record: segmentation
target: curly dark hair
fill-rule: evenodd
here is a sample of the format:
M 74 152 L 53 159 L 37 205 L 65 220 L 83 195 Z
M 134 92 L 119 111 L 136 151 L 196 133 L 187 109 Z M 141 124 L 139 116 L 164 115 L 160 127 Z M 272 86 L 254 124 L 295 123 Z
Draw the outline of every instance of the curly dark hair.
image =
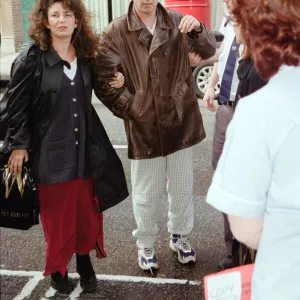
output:
M 46 28 L 46 24 L 48 16 L 48 8 L 57 2 L 61 2 L 64 7 L 74 12 L 77 23 L 77 28 L 75 28 L 71 41 L 74 46 L 78 58 L 92 59 L 93 62 L 98 54 L 99 36 L 92 27 L 92 15 L 86 9 L 82 0 L 38 0 L 34 8 L 30 18 L 31 23 L 29 33 L 31 39 L 38 45 L 41 50 L 47 50 L 51 45 L 51 38 L 49 30 Z
M 292 66 L 296 66 L 300 64 L 300 0 L 233 0 L 233 12 L 234 20 L 241 25 L 241 31 L 246 44 L 250 51 L 252 57 L 255 63 L 256 67 L 262 78 L 267 80 L 272 76 L 277 73 L 281 65 L 285 64 Z

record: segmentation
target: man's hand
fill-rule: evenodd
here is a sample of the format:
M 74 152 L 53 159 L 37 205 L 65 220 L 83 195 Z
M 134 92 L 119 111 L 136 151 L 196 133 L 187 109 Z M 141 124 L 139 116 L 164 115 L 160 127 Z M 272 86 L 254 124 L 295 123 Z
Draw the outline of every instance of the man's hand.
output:
M 179 25 L 179 29 L 181 32 L 182 33 L 187 33 L 192 31 L 193 30 L 200 30 L 202 26 L 199 20 L 198 20 L 194 17 L 190 15 L 187 15 L 182 18 L 180 23 Z
M 13 150 L 10 156 L 8 161 L 8 165 L 10 170 L 10 173 L 14 175 L 17 175 L 17 173 L 22 172 L 23 161 L 28 162 L 29 159 L 27 150 L 25 149 L 21 149 L 19 150 Z
M 188 55 L 191 67 L 195 67 L 199 65 L 200 65 L 201 61 L 201 57 L 196 53 L 195 52 L 191 52 L 189 53 L 188 54 Z
M 203 100 L 206 107 L 207 108 L 211 111 L 214 112 L 216 112 L 216 106 L 214 104 L 215 93 L 215 89 L 212 87 L 208 87 L 205 93 Z
M 125 83 L 125 79 L 123 74 L 121 72 L 117 72 L 113 78 L 112 81 L 109 82 L 110 86 L 114 88 L 119 88 L 123 87 L 124 83 Z

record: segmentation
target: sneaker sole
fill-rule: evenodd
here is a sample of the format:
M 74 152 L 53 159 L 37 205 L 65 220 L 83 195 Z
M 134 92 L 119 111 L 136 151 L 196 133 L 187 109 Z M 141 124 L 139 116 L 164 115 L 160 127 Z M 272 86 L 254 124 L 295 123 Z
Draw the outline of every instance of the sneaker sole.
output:
M 178 254 L 178 256 L 177 257 L 179 262 L 184 265 L 191 264 L 195 264 L 196 260 L 196 255 L 195 257 L 188 260 L 189 261 L 184 261 L 182 260 L 178 250 L 177 249 L 172 242 L 172 241 L 171 239 L 169 245 L 172 250 Z
M 141 264 L 138 258 L 138 264 L 141 269 L 145 271 L 150 271 L 154 272 L 158 270 L 159 268 L 158 264 L 154 265 L 146 266 Z
M 191 260 L 186 261 L 182 261 L 180 256 L 178 253 L 178 260 L 181 264 L 186 265 L 194 265 L 196 262 L 196 257 L 189 259 Z
M 169 245 L 172 250 L 177 253 L 178 253 L 177 249 L 174 245 L 171 239 Z

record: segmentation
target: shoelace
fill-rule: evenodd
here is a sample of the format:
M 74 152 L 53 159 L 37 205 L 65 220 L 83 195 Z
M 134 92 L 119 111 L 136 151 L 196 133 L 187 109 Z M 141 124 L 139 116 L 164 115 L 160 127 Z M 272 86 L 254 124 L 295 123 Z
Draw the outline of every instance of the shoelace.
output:
M 144 248 L 144 252 L 146 257 L 152 257 L 153 255 L 153 249 L 151 248 Z
M 148 258 L 152 258 L 153 256 L 153 249 L 151 248 L 144 248 L 144 253 L 147 258 L 148 261 Z M 152 268 L 150 268 L 150 271 L 153 276 L 154 274 L 152 270 Z
M 178 237 L 178 241 L 177 242 L 182 246 L 183 250 L 187 250 L 186 251 L 190 250 L 190 245 L 188 240 L 188 236 L 186 235 L 182 235 Z

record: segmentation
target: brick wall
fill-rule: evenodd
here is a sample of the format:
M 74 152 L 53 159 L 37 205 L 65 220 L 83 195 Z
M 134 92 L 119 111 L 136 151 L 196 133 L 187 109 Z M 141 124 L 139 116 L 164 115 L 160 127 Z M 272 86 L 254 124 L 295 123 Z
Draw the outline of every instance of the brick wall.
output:
M 19 52 L 23 42 L 23 38 L 22 29 L 23 31 L 22 22 L 22 15 L 21 0 L 11 0 L 12 9 L 13 21 L 13 30 L 14 34 L 15 50 L 17 52 Z

